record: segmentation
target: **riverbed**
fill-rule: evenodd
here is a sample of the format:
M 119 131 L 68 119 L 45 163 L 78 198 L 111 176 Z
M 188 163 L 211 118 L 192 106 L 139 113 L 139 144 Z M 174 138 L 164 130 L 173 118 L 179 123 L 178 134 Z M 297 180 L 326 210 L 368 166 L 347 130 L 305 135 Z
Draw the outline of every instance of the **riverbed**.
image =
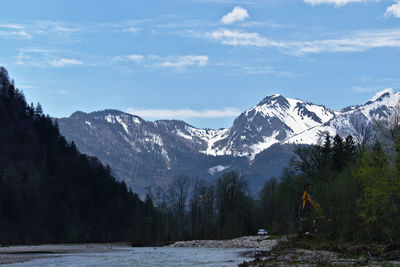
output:
M 59 253 L 49 253 L 45 251 L 34 253 L 25 252 L 14 254 L 10 254 L 10 256 L 26 256 L 34 256 L 20 259 L 28 261 L 5 264 L 3 266 L 27 267 L 30 266 L 59 266 L 57 267 L 75 266 L 79 267 L 88 266 L 167 266 L 236 266 L 244 261 L 251 260 L 254 256 L 254 249 L 242 248 L 200 248 L 178 247 L 150 247 L 136 248 L 124 246 L 113 246 L 111 251 L 91 252 L 77 252 L 69 253 L 65 252 Z M 7 255 L 3 254 L 0 258 Z

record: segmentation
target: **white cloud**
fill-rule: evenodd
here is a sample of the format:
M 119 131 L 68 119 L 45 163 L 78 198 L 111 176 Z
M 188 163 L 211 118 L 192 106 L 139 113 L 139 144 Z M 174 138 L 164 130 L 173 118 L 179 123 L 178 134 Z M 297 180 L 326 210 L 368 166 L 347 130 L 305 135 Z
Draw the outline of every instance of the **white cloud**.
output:
M 33 21 L 32 23 L 28 24 L 25 25 L 25 28 L 28 28 L 32 34 L 37 35 L 47 35 L 52 34 L 64 37 L 72 33 L 81 32 L 85 29 L 82 25 L 77 25 L 63 22 L 55 21 L 43 20 L 39 20 L 37 21 Z
M 131 114 L 146 118 L 157 119 L 170 119 L 193 118 L 215 118 L 230 117 L 234 117 L 239 116 L 241 112 L 236 108 L 230 108 L 229 107 L 219 110 L 208 109 L 204 110 L 182 109 L 175 109 L 177 110 L 169 109 L 142 109 L 142 110 L 131 108 L 129 108 L 125 111 Z
M 0 32 L 0 36 L 12 38 L 17 39 L 29 39 L 33 36 L 26 31 L 24 26 L 23 25 L 15 24 L 0 24 Z
M 8 30 L 2 31 L 4 30 L 0 30 L 0 37 L 2 37 L 2 36 L 7 38 L 20 39 L 31 39 L 32 37 L 33 36 L 25 31 L 19 30 L 15 30 L 13 29 L 12 31 Z
M 45 68 L 43 67 L 60 67 L 78 65 L 83 65 L 84 63 L 80 60 L 77 59 L 60 57 L 54 54 L 58 51 L 36 48 L 31 49 L 21 49 L 16 59 L 16 64 L 20 65 Z
M 0 24 L 0 28 L 4 28 L 18 30 L 24 29 L 24 26 L 17 24 Z
M 344 52 L 361 52 L 370 49 L 386 47 L 400 47 L 400 29 L 376 31 L 355 32 L 346 37 L 327 39 L 296 41 L 275 41 L 262 36 L 257 33 L 251 33 L 235 30 L 222 29 L 215 31 L 206 33 L 204 36 L 211 39 L 216 40 L 224 44 L 234 46 L 245 46 L 262 47 L 279 48 L 289 53 L 298 54 L 314 54 L 321 53 Z
M 139 62 L 143 60 L 144 58 L 144 56 L 136 54 L 131 54 L 133 55 L 128 55 L 127 57 L 129 60 Z
M 182 68 L 192 66 L 197 66 L 202 67 L 206 65 L 209 59 L 207 55 L 194 55 L 172 56 L 148 55 L 146 56 L 138 54 L 131 54 L 133 55 L 120 56 L 114 57 L 113 61 L 128 62 L 132 61 L 139 64 L 139 63 L 147 67 L 169 67 Z
M 236 30 L 221 29 L 219 30 L 207 33 L 206 34 L 207 37 L 220 41 L 224 44 L 235 46 L 248 46 L 267 47 L 271 46 L 272 47 L 278 47 L 284 45 L 277 42 L 275 42 L 261 36 L 257 33 L 252 33 L 244 32 Z
M 129 27 L 131 28 L 127 28 L 122 31 L 124 32 L 137 33 L 142 29 L 135 27 Z
M 83 63 L 82 61 L 75 59 L 61 58 L 57 58 L 59 59 L 54 59 L 50 61 L 49 62 L 50 65 L 56 67 L 62 67 L 72 65 L 82 65 Z
M 235 6 L 232 11 L 225 15 L 221 18 L 221 22 L 224 24 L 231 24 L 236 22 L 245 20 L 245 19 L 249 18 L 249 16 L 247 10 L 239 6 Z
M 222 4 L 245 4 L 249 5 L 252 4 L 256 4 L 256 1 L 252 1 L 238 0 L 195 0 L 193 1 L 202 2 L 208 2 Z M 271 2 L 274 0 L 270 0 Z
M 400 18 L 400 1 L 396 1 L 396 3 L 390 6 L 386 9 L 385 16 L 392 16 L 398 18 Z
M 187 56 L 182 56 L 176 57 L 170 60 L 165 61 L 160 63 L 160 66 L 169 67 L 182 67 L 194 65 L 201 66 L 205 66 L 207 63 L 209 58 L 205 55 L 185 55 Z
M 52 50 L 37 48 L 30 48 L 28 49 L 22 48 L 21 47 L 20 52 L 33 53 L 37 53 L 48 54 L 56 52 L 56 50 Z
M 304 0 L 305 3 L 313 5 L 328 4 L 332 4 L 336 6 L 342 6 L 351 3 L 356 3 L 365 2 L 368 0 Z
M 61 22 L 54 21 L 40 20 L 35 20 L 28 23 L 22 24 L 18 24 L 8 23 L 0 24 L 0 37 L 5 37 L 17 39 L 32 39 L 36 37 L 50 36 L 57 39 L 63 38 L 63 42 L 66 36 L 72 33 L 79 32 L 84 30 L 81 25 L 72 25 Z
M 132 61 L 137 63 L 141 63 L 145 58 L 145 56 L 138 54 L 130 54 L 132 55 L 121 56 L 117 56 L 113 58 L 113 61 Z

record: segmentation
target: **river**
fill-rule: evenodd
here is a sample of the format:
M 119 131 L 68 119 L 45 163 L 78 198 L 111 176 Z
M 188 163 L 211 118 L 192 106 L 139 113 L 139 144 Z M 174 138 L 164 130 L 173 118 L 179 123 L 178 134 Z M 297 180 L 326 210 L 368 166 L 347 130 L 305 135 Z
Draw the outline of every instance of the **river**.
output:
M 113 252 L 101 252 L 61 254 L 46 255 L 52 257 L 37 259 L 21 263 L 7 264 L 3 266 L 27 267 L 34 266 L 56 266 L 60 267 L 73 266 L 81 267 L 86 266 L 138 266 L 217 266 L 236 266 L 246 260 L 251 260 L 254 253 L 248 253 L 256 249 L 224 248 L 188 248 L 162 247 L 152 248 L 153 247 L 135 248 L 122 247 Z

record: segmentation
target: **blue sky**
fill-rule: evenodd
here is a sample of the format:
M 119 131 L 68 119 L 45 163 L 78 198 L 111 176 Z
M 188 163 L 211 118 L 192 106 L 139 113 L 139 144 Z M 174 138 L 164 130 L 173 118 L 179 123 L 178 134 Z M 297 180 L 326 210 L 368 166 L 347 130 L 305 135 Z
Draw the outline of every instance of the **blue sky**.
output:
M 267 95 L 279 93 L 287 97 L 299 98 L 335 109 L 365 102 L 378 91 L 389 87 L 400 90 L 400 0 L 209 0 L 107 1 L 94 0 L 78 1 L 39 1 L 21 0 L 16 1 L 2 1 L 2 14 L 0 18 L 0 65 L 5 66 L 27 98 L 28 102 L 41 103 L 45 112 L 55 117 L 65 117 L 78 110 L 87 112 L 111 108 L 133 113 L 150 120 L 162 118 L 182 119 L 195 126 L 212 128 L 229 127 L 240 112 L 255 105 Z

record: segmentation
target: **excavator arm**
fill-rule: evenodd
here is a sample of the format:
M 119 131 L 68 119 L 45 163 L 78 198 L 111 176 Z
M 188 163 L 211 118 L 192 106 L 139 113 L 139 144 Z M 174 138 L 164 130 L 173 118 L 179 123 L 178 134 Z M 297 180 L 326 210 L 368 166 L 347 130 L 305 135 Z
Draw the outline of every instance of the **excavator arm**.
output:
M 302 195 L 301 202 L 298 212 L 297 220 L 299 224 L 298 227 L 298 237 L 307 237 L 315 235 L 320 228 L 321 224 L 325 226 L 325 216 L 322 216 L 322 210 L 320 205 L 312 199 L 311 195 L 306 191 L 304 191 Z M 307 205 L 308 201 L 315 209 L 319 214 L 319 217 L 314 218 L 312 222 L 312 230 L 306 233 L 304 227 L 307 225 L 303 222 L 307 220 L 303 217 L 304 215 L 304 211 Z M 328 223 L 332 220 L 328 219 Z
M 313 205 L 316 210 L 320 211 L 321 209 L 320 205 L 314 201 L 312 199 L 310 195 L 308 193 L 307 195 L 307 199 L 310 204 Z
M 298 216 L 297 220 L 300 221 L 302 220 L 302 216 L 304 212 L 306 205 L 308 201 L 316 210 L 321 211 L 321 208 L 319 204 L 313 200 L 310 194 L 306 191 L 304 191 L 302 196 L 301 203 L 300 208 L 299 206 Z

